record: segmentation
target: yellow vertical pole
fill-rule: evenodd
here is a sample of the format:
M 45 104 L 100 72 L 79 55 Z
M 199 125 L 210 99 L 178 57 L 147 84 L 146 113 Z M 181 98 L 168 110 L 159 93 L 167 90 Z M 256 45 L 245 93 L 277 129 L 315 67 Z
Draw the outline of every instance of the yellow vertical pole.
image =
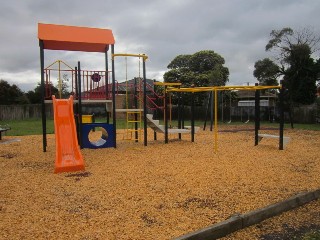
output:
M 127 57 L 125 57 L 125 71 L 126 87 L 126 93 L 125 97 L 126 105 L 125 103 L 126 107 L 126 119 L 127 117 L 126 122 L 126 139 L 129 139 L 129 115 L 130 113 L 128 111 L 129 107 L 129 103 L 128 88 L 128 74 L 127 63 L 128 65 L 127 61 Z
M 129 105 L 128 92 L 128 76 L 127 69 L 128 71 L 127 66 L 127 57 L 125 57 L 125 70 L 126 84 L 126 109 L 127 109 L 129 108 L 128 103 Z
M 164 109 L 163 114 L 163 120 L 165 123 L 166 115 L 166 106 L 167 102 L 166 99 L 166 95 L 167 85 L 164 86 L 164 90 L 163 93 L 164 91 L 163 104 Z
M 218 104 L 217 89 L 214 89 L 214 96 L 215 98 L 214 103 L 215 101 L 214 108 L 215 117 L 214 128 L 214 138 L 215 142 L 214 147 L 214 152 L 217 153 L 218 147 L 218 126 L 217 122 L 218 118 Z
M 61 75 L 61 62 L 62 61 L 58 60 L 58 76 L 59 80 L 58 78 L 59 92 L 59 97 L 61 100 L 62 96 L 62 90 Z

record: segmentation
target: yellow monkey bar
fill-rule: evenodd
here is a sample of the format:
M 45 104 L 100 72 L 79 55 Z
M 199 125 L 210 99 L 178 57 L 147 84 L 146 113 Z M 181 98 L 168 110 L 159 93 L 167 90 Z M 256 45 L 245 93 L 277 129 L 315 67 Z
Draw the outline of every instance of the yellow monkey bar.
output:
M 283 85 L 278 85 L 280 86 L 220 86 L 200 87 L 180 88 L 169 87 L 165 90 L 168 92 L 189 92 L 193 93 L 202 92 L 207 92 L 212 91 L 214 94 L 215 103 L 213 107 L 214 107 L 214 152 L 217 153 L 218 149 L 218 119 L 217 114 L 218 116 L 218 110 L 217 112 L 218 107 L 217 102 L 218 102 L 217 93 L 218 91 L 237 90 L 255 90 L 276 89 L 281 89 Z
M 200 92 L 213 91 L 236 90 L 256 90 L 275 89 L 279 89 L 281 88 L 281 84 L 280 86 L 217 86 L 203 87 L 199 87 L 181 88 L 167 88 L 167 92 Z

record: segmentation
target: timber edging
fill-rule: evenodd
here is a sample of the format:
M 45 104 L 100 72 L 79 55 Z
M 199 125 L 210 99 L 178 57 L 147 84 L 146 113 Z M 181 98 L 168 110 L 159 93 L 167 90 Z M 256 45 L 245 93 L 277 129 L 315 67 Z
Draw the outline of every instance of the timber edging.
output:
M 258 223 L 292 209 L 299 207 L 312 201 L 320 199 L 320 189 L 309 192 L 303 192 L 289 198 L 283 201 L 255 210 L 249 212 L 244 214 L 237 214 L 224 221 L 221 222 L 185 235 L 175 238 L 175 240 L 208 240 L 217 239 L 225 236 L 236 231 L 250 226 Z

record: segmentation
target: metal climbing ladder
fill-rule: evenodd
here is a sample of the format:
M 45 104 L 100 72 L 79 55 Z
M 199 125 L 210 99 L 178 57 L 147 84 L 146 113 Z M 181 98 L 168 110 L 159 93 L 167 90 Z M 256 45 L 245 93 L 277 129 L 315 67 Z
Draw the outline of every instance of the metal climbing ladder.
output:
M 128 110 L 126 113 L 127 118 L 126 121 L 126 131 L 125 140 L 133 140 L 137 142 L 141 140 L 142 130 L 141 124 L 142 120 L 142 110 L 140 109 L 126 109 Z

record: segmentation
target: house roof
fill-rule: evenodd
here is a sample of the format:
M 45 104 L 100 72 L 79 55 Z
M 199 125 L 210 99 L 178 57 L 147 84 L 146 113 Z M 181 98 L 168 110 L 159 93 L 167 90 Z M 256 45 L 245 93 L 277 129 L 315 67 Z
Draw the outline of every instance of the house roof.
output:
M 124 93 L 127 91 L 132 91 L 132 89 L 134 85 L 134 79 L 131 79 L 130 81 L 129 79 L 127 83 L 125 82 L 116 83 L 116 92 L 120 93 Z M 105 89 L 105 85 L 101 86 L 99 86 L 94 89 L 92 89 L 96 92 L 105 92 L 106 88 Z M 154 80 L 150 79 L 146 79 L 146 83 L 151 87 L 155 86 L 154 85 Z M 112 87 L 112 86 L 111 82 L 108 86 L 109 91 L 111 91 Z M 141 88 L 140 90 L 138 86 L 137 88 L 137 92 L 142 91 L 143 91 Z M 151 92 L 150 88 L 147 88 L 147 92 Z
M 254 98 L 255 96 L 255 91 L 243 90 L 239 91 L 236 91 L 237 95 L 237 98 Z M 265 93 L 261 93 L 260 97 L 269 98 L 275 98 L 277 97 L 276 94 L 268 92 L 263 92 Z
M 44 45 L 44 49 L 59 50 L 75 51 L 92 52 L 104 52 L 109 49 L 109 45 L 114 44 L 115 40 L 113 35 L 112 30 L 108 29 L 92 28 L 85 27 L 71 26 L 48 24 L 38 23 L 38 38 L 43 41 Z
M 128 87 L 128 89 L 132 89 L 133 86 L 135 81 L 134 79 L 130 79 L 132 80 L 128 80 L 127 84 L 125 81 L 123 82 L 118 83 L 117 86 L 117 90 L 121 92 L 125 92 L 127 89 L 127 85 Z M 153 87 L 154 83 L 154 80 L 150 79 L 146 79 L 146 83 L 152 87 Z M 150 89 L 147 89 L 147 91 L 150 91 Z M 139 89 L 136 90 L 139 91 Z

